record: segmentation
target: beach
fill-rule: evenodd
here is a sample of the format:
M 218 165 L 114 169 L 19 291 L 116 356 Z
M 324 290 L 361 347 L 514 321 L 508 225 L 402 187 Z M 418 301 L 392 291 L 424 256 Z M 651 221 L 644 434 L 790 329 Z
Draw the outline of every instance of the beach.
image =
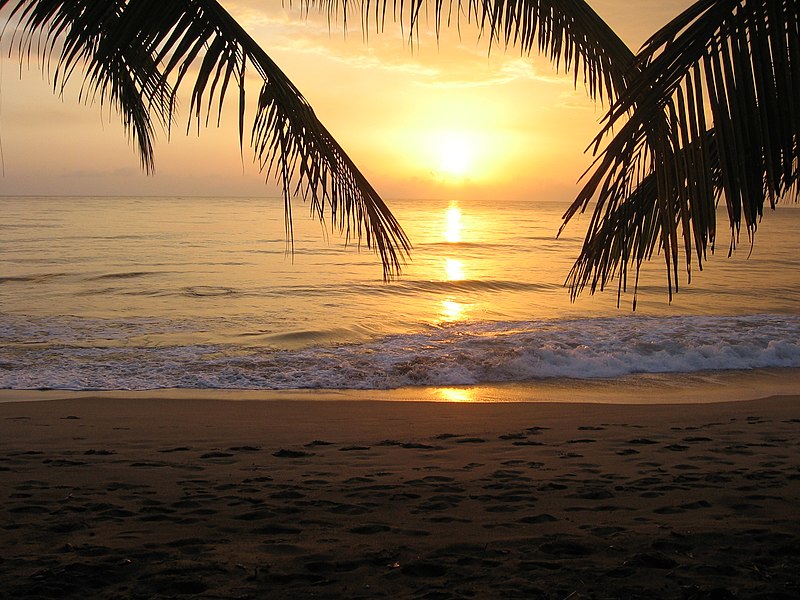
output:
M 8 224 L 0 244 L 0 514 L 0 597 L 7 598 L 143 599 L 166 598 L 368 599 L 800 598 L 800 434 L 800 324 L 795 239 L 800 209 L 776 212 L 753 253 L 719 261 L 668 303 L 659 268 L 642 276 L 636 313 L 618 307 L 613 292 L 569 302 L 563 283 L 581 240 L 577 234 L 554 240 L 564 208 L 560 202 L 515 202 L 498 212 L 496 201 L 399 201 L 396 209 L 415 243 L 414 260 L 400 279 L 389 284 L 376 277 L 374 257 L 319 240 L 318 226 L 298 223 L 296 256 L 287 260 L 282 203 L 255 198 L 3 198 Z
M 798 91 L 798 6 L 795 2 L 620 3 L 582 3 L 434 6 L 424 28 L 417 4 L 393 6 L 393 22 L 378 5 L 327 4 L 327 27 L 303 5 L 299 15 L 246 2 L 31 2 L 11 3 L 3 29 L 9 58 L 21 61 L 0 148 L 4 179 L 0 209 L 0 600 L 339 599 L 443 600 L 800 599 L 800 272 L 797 253 L 800 116 L 788 93 Z M 63 99 L 96 100 L 109 126 L 38 98 L 45 88 L 21 79 L 31 68 Z M 185 125 L 189 140 L 171 139 Z M 478 45 L 464 44 L 470 28 Z
M 480 403 L 384 402 L 376 391 L 373 400 L 218 400 L 139 394 L 113 398 L 83 391 L 55 400 L 0 403 L 0 474 L 2 478 L 0 588 L 10 598 L 800 598 L 800 396 L 778 396 L 750 401 L 657 405 L 526 402 Z

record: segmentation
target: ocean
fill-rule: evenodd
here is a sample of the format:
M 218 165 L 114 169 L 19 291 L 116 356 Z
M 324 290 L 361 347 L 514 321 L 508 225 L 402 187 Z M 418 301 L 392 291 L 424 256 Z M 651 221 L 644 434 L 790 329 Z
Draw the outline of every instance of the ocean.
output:
M 385 390 L 425 388 L 468 389 L 473 387 L 574 382 L 684 381 L 688 377 L 714 379 L 728 373 L 769 373 L 771 382 L 783 380 L 800 368 L 800 260 L 796 238 L 800 225 L 800 208 L 787 204 L 765 214 L 752 249 L 744 232 L 734 255 L 727 257 L 730 235 L 721 212 L 717 251 L 701 272 L 694 266 L 690 286 L 683 276 L 679 293 L 669 303 L 662 259 L 656 256 L 642 274 L 636 311 L 629 293 L 617 304 L 616 287 L 593 296 L 586 293 L 572 303 L 564 281 L 578 252 L 589 215 L 570 225 L 560 239 L 555 237 L 568 202 L 494 199 L 485 201 L 415 200 L 388 201 L 415 246 L 401 278 L 384 283 L 378 258 L 370 251 L 345 245 L 335 232 L 311 219 L 303 203 L 295 203 L 293 252 L 286 240 L 282 198 L 84 197 L 3 197 L 0 208 L 0 390 Z

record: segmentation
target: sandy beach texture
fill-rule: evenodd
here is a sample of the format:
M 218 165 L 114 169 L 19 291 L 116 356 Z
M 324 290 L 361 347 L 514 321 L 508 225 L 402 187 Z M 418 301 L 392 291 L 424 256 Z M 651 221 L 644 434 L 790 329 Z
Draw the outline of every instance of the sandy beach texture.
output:
M 800 397 L 779 397 L 747 402 L 656 406 L 539 403 L 465 404 L 402 402 L 230 401 L 94 398 L 0 404 L 0 595 L 4 598 L 410 598 L 431 599 L 556 598 L 800 598 Z

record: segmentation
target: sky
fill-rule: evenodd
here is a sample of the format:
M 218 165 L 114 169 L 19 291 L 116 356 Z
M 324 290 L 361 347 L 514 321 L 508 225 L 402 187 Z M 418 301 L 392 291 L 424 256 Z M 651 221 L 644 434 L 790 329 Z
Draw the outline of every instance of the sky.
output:
M 329 23 L 326 16 L 279 0 L 229 0 L 220 3 L 234 15 L 303 93 L 321 120 L 384 198 L 541 198 L 570 200 L 578 190 L 577 180 L 591 162 L 584 151 L 597 130 L 604 107 L 588 99 L 581 85 L 575 90 L 571 77 L 557 72 L 546 59 L 496 47 L 491 50 L 471 27 L 445 29 L 438 42 L 433 27 L 422 26 L 412 45 L 408 33 L 389 23 L 382 33 L 371 28 L 365 39 L 357 19 L 348 21 L 346 31 L 341 19 Z M 19 61 L 5 50 L 0 61 L 0 145 L 3 173 L 0 182 L 0 195 L 175 195 L 272 196 L 280 189 L 257 170 L 251 151 L 240 152 L 235 118 L 228 114 L 221 125 L 185 135 L 188 114 L 181 113 L 170 139 L 162 132 L 156 146 L 156 173 L 145 175 L 117 115 L 97 104 L 80 104 L 77 84 L 59 98 L 36 66 L 20 68 Z M 600 0 L 589 2 L 633 50 L 638 48 L 648 36 L 691 3 L 687 0 Z

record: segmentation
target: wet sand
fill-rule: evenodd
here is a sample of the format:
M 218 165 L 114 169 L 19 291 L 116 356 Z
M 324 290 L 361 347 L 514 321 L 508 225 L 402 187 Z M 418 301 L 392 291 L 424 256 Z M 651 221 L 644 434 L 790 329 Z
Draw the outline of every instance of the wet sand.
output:
M 487 404 L 357 401 L 230 401 L 101 397 L 0 404 L 0 591 L 3 598 L 419 598 L 431 599 L 554 598 L 800 598 L 800 397 L 784 396 L 744 402 L 671 405 L 516 403 Z

